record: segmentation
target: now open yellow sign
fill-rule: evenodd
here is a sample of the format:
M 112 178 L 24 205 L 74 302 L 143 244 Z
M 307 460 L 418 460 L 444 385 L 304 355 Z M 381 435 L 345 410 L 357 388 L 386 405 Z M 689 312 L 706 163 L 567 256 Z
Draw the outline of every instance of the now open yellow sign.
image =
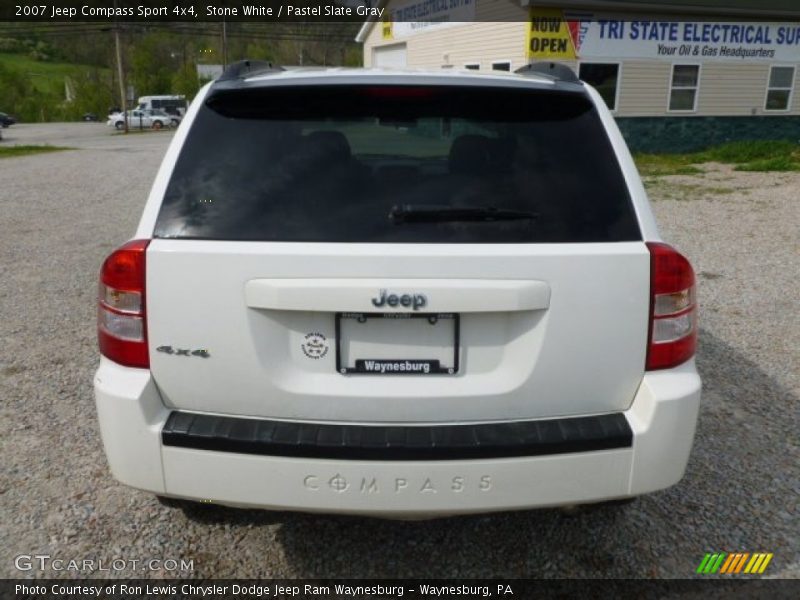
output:
M 527 55 L 529 59 L 545 59 L 549 58 L 568 59 L 576 59 L 577 55 L 570 24 L 565 20 L 563 10 L 548 8 L 531 8 L 527 39 Z

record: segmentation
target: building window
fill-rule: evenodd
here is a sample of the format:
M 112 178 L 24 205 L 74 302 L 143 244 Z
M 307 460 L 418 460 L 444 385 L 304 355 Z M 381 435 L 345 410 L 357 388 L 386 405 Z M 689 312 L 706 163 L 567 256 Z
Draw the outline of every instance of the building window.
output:
M 477 70 L 481 69 L 479 63 L 469 63 L 471 64 L 466 64 L 465 63 L 464 68 L 468 70 Z
M 502 61 L 500 62 L 496 62 L 492 63 L 492 70 L 504 71 L 509 72 L 511 69 L 511 63 L 507 61 Z
M 789 110 L 794 82 L 795 68 L 788 66 L 772 66 L 770 72 L 766 101 L 765 106 L 765 110 L 770 111 L 784 111 Z
M 619 64 L 611 63 L 581 63 L 579 66 L 579 78 L 594 87 L 604 100 L 609 109 L 613 111 L 617 106 L 617 98 L 619 82 Z
M 697 99 L 699 83 L 699 73 L 700 69 L 699 65 L 673 65 L 669 102 L 669 111 L 692 111 L 696 110 Z

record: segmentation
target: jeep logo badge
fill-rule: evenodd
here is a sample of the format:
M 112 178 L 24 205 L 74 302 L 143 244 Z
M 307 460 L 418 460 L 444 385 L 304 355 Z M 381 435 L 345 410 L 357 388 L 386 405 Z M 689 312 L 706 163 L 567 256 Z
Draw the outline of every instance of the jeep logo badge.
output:
M 381 289 L 377 297 L 371 300 L 373 305 L 378 308 L 386 306 L 393 307 L 411 307 L 414 311 L 419 310 L 427 305 L 427 297 L 423 294 L 391 294 L 385 289 Z

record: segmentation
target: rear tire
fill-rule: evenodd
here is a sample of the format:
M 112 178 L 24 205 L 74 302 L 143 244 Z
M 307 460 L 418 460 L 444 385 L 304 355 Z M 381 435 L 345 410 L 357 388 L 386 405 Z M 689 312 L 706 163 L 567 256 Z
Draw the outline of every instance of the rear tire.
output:
M 163 128 L 163 123 L 160 121 L 155 121 L 152 126 L 153 128 L 154 129 L 159 130 Z

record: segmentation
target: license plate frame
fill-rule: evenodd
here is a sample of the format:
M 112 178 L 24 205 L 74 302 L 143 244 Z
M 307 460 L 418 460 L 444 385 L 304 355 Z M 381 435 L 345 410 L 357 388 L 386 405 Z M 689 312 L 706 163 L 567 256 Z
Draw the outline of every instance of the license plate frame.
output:
M 335 353 L 336 371 L 343 375 L 414 375 L 418 376 L 441 375 L 456 375 L 459 371 L 460 341 L 460 313 L 386 313 L 364 312 L 336 312 L 335 317 Z M 453 356 L 451 364 L 442 366 L 441 361 L 437 359 L 384 358 L 376 359 L 367 357 L 363 358 L 353 358 L 353 366 L 343 365 L 342 358 L 342 319 L 355 319 L 362 323 L 370 319 L 390 319 L 400 321 L 409 319 L 446 320 L 453 320 Z M 422 364 L 427 363 L 429 367 L 428 372 L 421 370 L 388 370 L 381 372 L 365 369 L 366 360 L 381 363 L 407 363 Z

